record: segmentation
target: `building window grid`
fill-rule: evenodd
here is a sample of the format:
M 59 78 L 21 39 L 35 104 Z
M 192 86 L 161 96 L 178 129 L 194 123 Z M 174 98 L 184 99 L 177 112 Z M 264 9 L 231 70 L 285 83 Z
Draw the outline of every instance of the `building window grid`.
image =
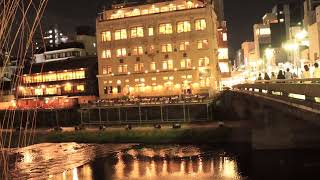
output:
M 143 55 L 144 51 L 143 53 L 143 47 L 141 46 L 137 46 L 139 47 L 134 47 L 132 51 L 132 54 L 135 55 Z
M 206 21 L 205 19 L 199 19 L 195 21 L 195 30 L 205 30 L 207 28 Z
M 116 30 L 115 33 L 115 40 L 120 40 L 127 39 L 127 30 L 125 29 L 119 29 L 121 30 Z
M 131 28 L 131 38 L 144 37 L 144 34 L 143 27 L 135 27 Z
M 159 27 L 159 34 L 172 34 L 173 32 L 172 24 L 168 23 L 164 24 L 160 24 Z
M 198 40 L 197 43 L 197 49 L 208 49 L 209 47 L 209 45 L 208 40 Z
M 101 33 L 102 39 L 101 38 L 102 42 L 112 41 L 111 40 L 111 31 L 105 31 Z
M 180 21 L 182 22 L 178 22 L 177 25 L 177 33 L 190 32 L 191 30 L 191 26 L 190 21 Z
M 25 75 L 23 78 L 22 82 L 26 84 L 31 83 L 51 82 L 54 81 L 71 80 L 78 79 L 82 79 L 86 78 L 85 75 L 85 71 L 83 70 L 78 70 L 80 71 L 75 71 L 57 72 L 52 72 L 41 74 Z
M 117 57 L 126 57 L 127 55 L 127 53 L 126 48 L 120 48 L 118 49 L 117 50 Z
M 161 51 L 164 52 L 172 52 L 173 50 L 172 44 L 168 43 L 170 44 L 163 44 L 161 47 Z
M 188 41 L 184 41 L 186 42 L 181 42 L 179 45 L 179 49 L 180 51 L 184 51 L 188 50 L 189 46 L 190 46 L 190 42 Z

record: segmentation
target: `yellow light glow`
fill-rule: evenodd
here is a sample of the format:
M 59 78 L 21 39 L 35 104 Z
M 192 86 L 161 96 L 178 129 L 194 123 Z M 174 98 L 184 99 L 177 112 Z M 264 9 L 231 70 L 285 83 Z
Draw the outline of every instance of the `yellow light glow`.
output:
M 300 47 L 299 46 L 297 43 L 287 43 L 283 45 L 283 47 L 284 49 L 289 51 L 296 50 Z
M 274 49 L 270 48 L 267 48 L 265 51 L 265 55 L 268 60 L 271 60 L 274 56 Z
M 303 29 L 302 31 L 298 32 L 295 36 L 296 39 L 300 40 L 304 39 L 308 36 L 308 32 L 307 31 Z

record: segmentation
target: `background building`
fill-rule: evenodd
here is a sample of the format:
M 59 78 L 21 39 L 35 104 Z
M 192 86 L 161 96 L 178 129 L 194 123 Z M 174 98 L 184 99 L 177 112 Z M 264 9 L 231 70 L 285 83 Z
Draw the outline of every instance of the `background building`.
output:
M 30 65 L 26 65 L 23 70 L 23 74 L 17 90 L 18 97 L 17 106 L 20 109 L 28 109 L 43 108 L 48 109 L 52 108 L 57 109 L 71 108 L 80 104 L 86 104 L 92 100 L 96 100 L 98 94 L 96 74 L 97 74 L 97 58 L 93 56 L 91 57 L 83 57 L 69 58 L 64 60 L 47 62 L 45 63 L 35 63 Z
M 99 93 L 101 99 L 125 96 L 159 96 L 187 94 L 208 94 L 213 95 L 219 86 L 219 73 L 217 54 L 217 39 L 216 34 L 219 23 L 211 1 L 194 1 L 177 0 L 163 2 L 132 4 L 120 4 L 114 5 L 112 9 L 104 11 L 97 19 L 97 37 L 99 69 Z

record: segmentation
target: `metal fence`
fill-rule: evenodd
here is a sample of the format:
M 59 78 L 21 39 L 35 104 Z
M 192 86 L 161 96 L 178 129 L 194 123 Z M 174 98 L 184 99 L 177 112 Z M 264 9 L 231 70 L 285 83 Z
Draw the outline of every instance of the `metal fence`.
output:
M 168 104 L 129 105 L 125 106 L 111 106 L 91 107 L 81 108 L 80 111 L 81 123 L 85 125 L 113 124 L 139 124 L 158 123 L 191 122 L 211 121 L 213 117 L 211 103 L 209 102 L 197 103 Z

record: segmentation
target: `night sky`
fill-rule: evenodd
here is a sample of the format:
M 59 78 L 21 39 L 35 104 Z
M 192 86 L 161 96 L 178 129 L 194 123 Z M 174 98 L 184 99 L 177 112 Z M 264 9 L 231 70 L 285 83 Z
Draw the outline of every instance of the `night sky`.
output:
M 43 18 L 42 24 L 45 26 L 52 24 L 58 24 L 61 30 L 67 34 L 73 34 L 75 31 L 75 27 L 81 25 L 90 25 L 95 26 L 95 19 L 99 11 L 100 13 L 104 6 L 106 6 L 113 0 L 49 0 L 46 12 Z M 253 38 L 252 32 L 253 24 L 260 22 L 262 17 L 267 11 L 271 11 L 273 4 L 273 0 L 225 0 L 225 17 L 228 24 L 229 37 L 229 41 L 230 51 L 233 52 L 240 48 L 241 42 L 248 40 L 252 40 Z

